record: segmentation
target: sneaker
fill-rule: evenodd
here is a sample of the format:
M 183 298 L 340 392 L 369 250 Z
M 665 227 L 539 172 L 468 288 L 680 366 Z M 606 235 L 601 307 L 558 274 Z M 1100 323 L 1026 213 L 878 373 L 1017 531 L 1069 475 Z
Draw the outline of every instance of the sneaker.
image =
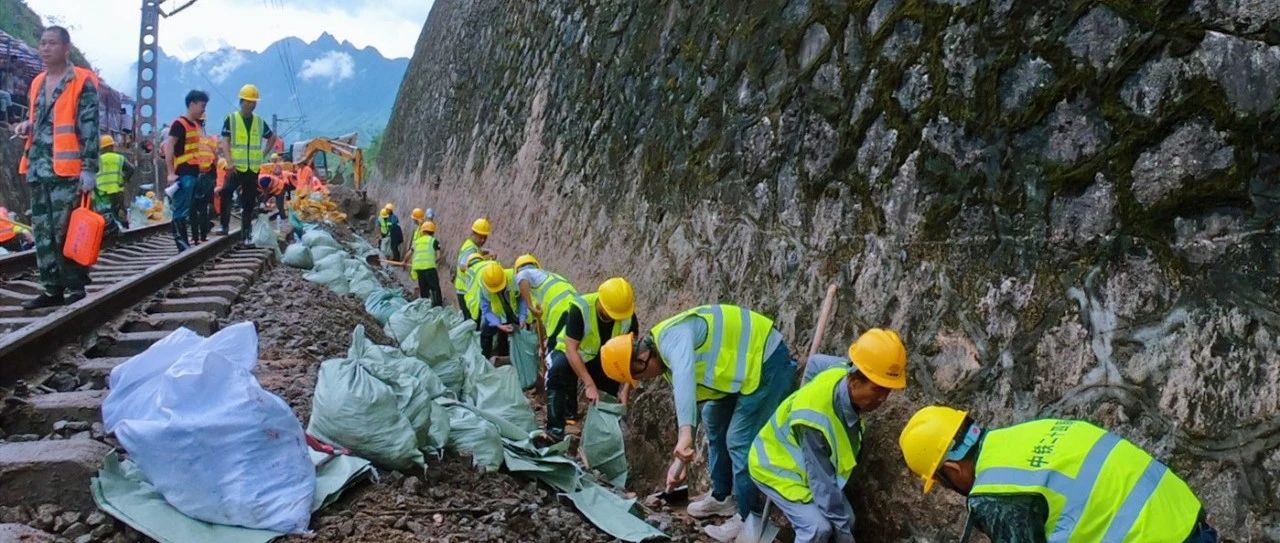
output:
M 715 516 L 723 517 L 736 515 L 737 511 L 736 501 L 733 495 L 728 496 L 722 500 L 716 500 L 710 492 L 700 499 L 689 503 L 687 510 L 688 514 L 695 518 L 707 518 Z
M 79 301 L 86 297 L 86 291 L 74 291 L 66 295 L 65 299 L 65 303 L 69 305 Z
M 703 532 L 713 539 L 722 543 L 728 543 L 736 540 L 743 527 L 743 521 L 736 515 L 719 525 L 713 525 L 704 527 Z
M 65 301 L 62 293 L 54 296 L 43 293 L 35 298 L 22 303 L 22 309 L 31 310 L 64 305 Z

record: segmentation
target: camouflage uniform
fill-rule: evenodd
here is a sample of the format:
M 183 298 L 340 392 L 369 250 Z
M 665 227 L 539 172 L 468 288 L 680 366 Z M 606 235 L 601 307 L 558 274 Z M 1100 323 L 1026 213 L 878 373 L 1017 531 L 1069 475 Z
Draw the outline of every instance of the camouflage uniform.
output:
M 73 71 L 69 66 L 61 80 L 57 81 L 51 101 L 42 88 L 37 90 L 36 121 L 33 127 L 33 143 L 27 154 L 29 165 L 27 179 L 31 187 L 33 232 L 36 242 L 35 248 L 41 283 L 49 296 L 57 296 L 65 293 L 82 293 L 87 280 L 87 269 L 65 258 L 62 251 L 70 212 L 79 205 L 80 179 L 57 176 L 53 169 L 53 105 L 72 79 Z M 83 170 L 90 172 L 97 172 L 99 149 L 99 106 L 97 91 L 93 81 L 86 81 L 77 105 L 77 133 L 80 141 Z M 45 86 L 53 81 L 46 78 Z

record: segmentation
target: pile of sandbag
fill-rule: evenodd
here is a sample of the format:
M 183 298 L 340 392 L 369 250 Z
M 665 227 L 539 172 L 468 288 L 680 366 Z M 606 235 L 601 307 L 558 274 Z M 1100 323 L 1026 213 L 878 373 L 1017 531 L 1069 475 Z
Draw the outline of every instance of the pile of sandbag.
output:
M 301 220 L 308 222 L 318 222 L 327 221 L 336 223 L 345 222 L 347 218 L 346 214 L 338 210 L 338 204 L 330 199 L 327 192 L 313 191 L 295 191 L 295 197 L 290 201 L 290 205 L 297 214 Z
M 115 434 L 133 462 L 170 505 L 187 516 L 207 522 L 289 533 L 306 532 L 317 481 L 303 431 L 288 403 L 262 388 L 252 372 L 257 360 L 257 338 L 253 323 L 238 323 L 205 338 L 183 327 L 111 371 L 109 393 L 101 409 L 106 430 Z

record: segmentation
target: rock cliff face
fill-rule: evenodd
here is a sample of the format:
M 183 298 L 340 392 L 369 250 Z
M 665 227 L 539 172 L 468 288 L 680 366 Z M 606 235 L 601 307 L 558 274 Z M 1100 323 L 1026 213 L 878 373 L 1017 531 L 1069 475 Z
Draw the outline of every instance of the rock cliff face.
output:
M 617 273 L 635 282 L 642 319 L 648 324 L 691 304 L 729 300 L 772 315 L 797 352 L 806 348 L 825 285 L 839 285 L 839 306 L 823 350 L 840 353 L 861 329 L 885 325 L 901 330 L 910 350 L 912 386 L 873 415 L 866 459 L 855 475 L 861 537 L 868 542 L 956 536 L 964 513 L 957 497 L 921 494 L 901 461 L 896 434 L 915 407 L 936 401 L 964 407 L 995 426 L 1047 415 L 1089 419 L 1121 433 L 1161 458 L 1188 480 L 1225 536 L 1280 541 L 1280 237 L 1277 232 L 1280 96 L 1280 12 L 1275 3 L 1216 0 L 1017 2 L 1009 0 L 809 0 L 614 2 L 437 0 L 400 92 L 380 163 L 390 182 L 372 189 L 406 207 L 431 205 L 441 214 L 442 236 L 452 252 L 474 216 L 489 215 L 498 229 L 490 244 L 507 261 L 527 250 L 586 287 Z M 636 402 L 631 457 L 667 455 L 674 420 L 644 409 L 669 409 L 658 385 Z

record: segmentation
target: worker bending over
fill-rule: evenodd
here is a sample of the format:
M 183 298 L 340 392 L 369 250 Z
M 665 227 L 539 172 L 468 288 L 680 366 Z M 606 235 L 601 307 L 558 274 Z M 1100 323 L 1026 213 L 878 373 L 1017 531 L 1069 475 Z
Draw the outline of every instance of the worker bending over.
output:
M 967 497 L 968 524 L 986 534 L 993 543 L 1039 543 L 1049 541 L 1118 543 L 1123 542 L 1171 542 L 1208 543 L 1218 541 L 1216 530 L 1207 523 L 1201 504 L 1186 483 L 1151 455 L 1119 436 L 1084 421 L 1053 419 L 1035 420 L 1000 429 L 984 429 L 963 411 L 941 406 L 926 406 L 915 413 L 900 433 L 900 448 L 910 470 L 923 478 L 925 494 L 937 483 Z
M 469 269 L 469 260 L 472 255 L 482 253 L 482 248 L 491 232 L 491 226 L 487 218 L 478 218 L 472 223 L 471 234 L 461 245 L 458 251 L 457 262 L 457 269 L 454 284 L 459 306 L 468 319 L 478 319 L 479 315 L 470 306 L 467 301 L 467 294 L 469 287 L 467 274 Z
M 864 413 L 876 410 L 893 390 L 900 390 L 906 387 L 906 350 L 896 332 L 872 328 L 850 345 L 848 353 L 853 366 L 836 366 L 820 372 L 781 404 L 768 424 L 761 428 L 751 448 L 749 458 L 750 473 L 757 486 L 790 519 L 796 534 L 795 543 L 853 542 L 854 511 L 842 491 L 858 461 L 865 428 Z M 756 539 L 760 534 L 748 534 Z
M 795 366 L 781 333 L 774 329 L 772 319 L 737 306 L 720 304 L 696 307 L 662 321 L 640 338 L 630 333 L 612 338 L 602 349 L 602 363 L 606 374 L 616 381 L 629 384 L 663 375 L 672 383 L 679 435 L 672 457 L 686 465 L 694 460 L 694 429 L 698 420 L 698 402 L 704 402 L 701 413 L 707 424 L 712 491 L 707 497 L 689 504 L 688 513 L 700 518 L 738 514 L 722 525 L 704 527 L 705 533 L 722 542 L 736 538 L 748 514 L 762 512 L 763 504 L 748 469 L 748 452 L 760 428 L 764 426 L 785 397 L 795 389 Z M 670 478 L 684 470 L 669 470 L 669 488 L 681 482 Z
M 134 167 L 125 156 L 116 151 L 114 138 L 109 135 L 102 135 L 100 139 L 99 169 L 97 176 L 96 195 L 108 202 L 110 210 L 111 219 L 117 223 L 121 230 L 129 228 L 124 189 L 124 184 L 134 173 Z
M 514 288 L 507 288 L 514 284 L 512 269 L 504 269 L 496 260 L 482 268 L 479 276 L 483 287 L 479 301 L 481 338 L 481 346 L 484 356 L 509 356 L 509 337 L 515 330 L 515 326 L 525 320 L 524 310 L 519 308 L 517 292 Z
M 544 356 L 549 333 L 559 324 L 561 318 L 578 295 L 576 288 L 564 277 L 556 273 L 542 269 L 539 262 L 533 254 L 526 254 L 518 257 L 515 263 L 515 279 L 519 290 L 522 313 L 537 323 L 533 327 L 539 337 L 539 359 Z M 522 322 L 522 326 L 528 323 Z
M 578 407 L 578 383 L 583 383 L 585 397 L 591 402 L 597 402 L 602 391 L 618 398 L 623 404 L 627 404 L 629 385 L 607 374 L 601 365 L 600 354 L 602 345 L 613 338 L 631 334 L 640 327 L 634 309 L 634 294 L 631 285 L 622 277 L 613 277 L 601 283 L 596 292 L 573 297 L 549 334 L 549 344 L 553 346 L 547 356 L 547 434 L 554 440 L 562 440 L 567 419 L 577 419 Z
M 437 266 L 437 256 L 441 250 L 440 242 L 435 238 L 436 224 L 432 221 L 425 221 L 414 235 L 414 239 L 409 253 L 404 257 L 411 269 L 411 276 L 417 282 L 418 288 L 417 294 L 419 298 L 428 298 L 431 306 L 441 306 L 443 303 Z

